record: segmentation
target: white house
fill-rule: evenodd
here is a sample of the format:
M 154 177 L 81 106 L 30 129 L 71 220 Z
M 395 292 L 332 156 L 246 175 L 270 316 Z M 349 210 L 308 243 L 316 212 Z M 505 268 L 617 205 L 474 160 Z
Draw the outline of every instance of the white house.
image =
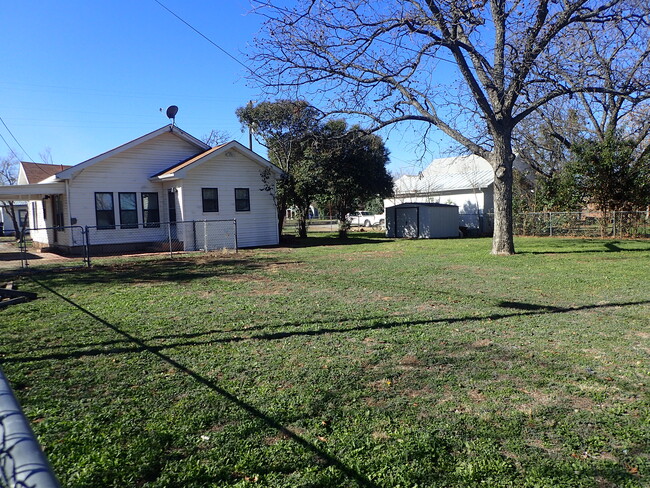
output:
M 477 155 L 468 155 L 437 159 L 433 160 L 429 166 L 416 175 L 403 175 L 394 182 L 394 197 L 384 200 L 384 206 L 388 207 L 406 203 L 438 203 L 456 205 L 459 209 L 459 226 L 469 228 L 471 232 L 490 233 L 492 229 L 487 215 L 493 213 L 494 179 L 494 172 L 489 162 Z M 514 164 L 518 169 L 523 170 L 520 163 L 517 159 Z
M 212 148 L 174 125 L 168 125 L 74 166 L 59 166 L 25 163 L 21 165 L 18 185 L 0 187 L 0 200 L 22 199 L 27 201 L 33 243 L 39 247 L 73 251 L 81 245 L 79 232 L 70 226 L 92 227 L 92 246 L 123 244 L 126 249 L 153 242 L 164 242 L 173 225 L 175 246 L 191 250 L 196 244 L 196 228 L 173 223 L 185 221 L 230 221 L 236 224 L 236 241 L 239 248 L 274 245 L 279 242 L 276 207 L 271 193 L 281 169 L 234 140 Z
M 15 230 L 12 218 L 11 218 L 9 205 L 2 202 L 0 202 L 0 236 L 9 236 L 15 234 Z M 23 202 L 13 202 L 14 209 L 18 222 L 19 227 L 23 227 L 23 224 L 29 230 L 28 221 L 25 225 L 25 219 L 27 219 L 27 205 Z

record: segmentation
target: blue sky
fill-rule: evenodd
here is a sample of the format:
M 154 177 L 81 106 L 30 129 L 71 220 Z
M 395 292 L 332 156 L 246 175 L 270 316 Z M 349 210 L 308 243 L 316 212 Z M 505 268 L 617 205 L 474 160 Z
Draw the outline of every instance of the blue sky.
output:
M 179 106 L 177 125 L 198 138 L 215 129 L 228 132 L 231 137 L 247 145 L 248 135 L 242 131 L 235 115 L 235 109 L 251 100 L 260 100 L 261 96 L 246 84 L 246 69 L 197 34 L 152 0 L 123 1 L 35 0 L 14 1 L 0 0 L 3 28 L 0 32 L 0 57 L 4 74 L 0 80 L 0 115 L 24 150 L 14 140 L 5 127 L 0 124 L 0 133 L 22 159 L 41 161 L 40 154 L 49 147 L 55 163 L 76 164 L 169 123 L 163 112 L 171 104 Z M 249 0 L 207 1 L 160 0 L 168 7 L 224 49 L 244 63 L 261 24 L 261 18 L 249 13 Z M 394 134 L 386 143 L 392 154 L 391 170 L 397 172 L 421 167 L 412 144 L 405 144 L 401 134 Z M 0 156 L 11 152 L 0 138 Z M 254 148 L 264 155 L 264 149 Z

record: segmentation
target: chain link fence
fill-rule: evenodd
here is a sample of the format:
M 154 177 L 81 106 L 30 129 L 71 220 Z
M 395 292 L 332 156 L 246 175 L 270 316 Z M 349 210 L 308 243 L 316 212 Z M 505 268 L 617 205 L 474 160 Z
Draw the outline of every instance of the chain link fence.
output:
M 0 369 L 0 486 L 16 488 L 60 488 L 59 484 L 22 410 L 4 373 Z
M 73 267 L 90 266 L 94 258 L 140 254 L 166 254 L 172 256 L 178 253 L 238 250 L 236 219 L 214 220 L 188 221 L 119 225 L 107 227 L 89 226 L 84 227 L 78 226 L 38 228 L 32 229 L 18 240 L 8 237 L 0 238 L 0 273 L 13 270 L 47 266 L 58 267 Z
M 516 235 L 527 236 L 552 236 L 637 238 L 650 237 L 650 211 L 613 211 L 608 212 L 530 212 L 517 214 L 514 218 L 514 227 Z

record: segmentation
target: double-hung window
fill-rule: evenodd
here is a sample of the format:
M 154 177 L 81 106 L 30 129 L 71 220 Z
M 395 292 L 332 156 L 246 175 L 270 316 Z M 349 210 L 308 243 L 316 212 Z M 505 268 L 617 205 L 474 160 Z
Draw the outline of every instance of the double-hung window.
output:
M 250 194 L 248 188 L 235 188 L 235 210 L 239 212 L 242 211 L 250 211 Z
M 219 212 L 218 197 L 218 188 L 202 188 L 202 206 L 203 212 Z
M 120 191 L 119 195 L 120 228 L 124 229 L 137 228 L 138 226 L 137 199 L 135 192 L 121 193 Z
M 96 221 L 98 229 L 115 229 L 115 219 L 114 206 L 113 193 L 107 192 L 95 192 L 95 199 Z
M 159 204 L 158 193 L 154 192 L 144 192 L 141 194 L 142 202 L 142 206 L 143 226 L 149 228 L 156 227 L 160 227 L 160 221 Z

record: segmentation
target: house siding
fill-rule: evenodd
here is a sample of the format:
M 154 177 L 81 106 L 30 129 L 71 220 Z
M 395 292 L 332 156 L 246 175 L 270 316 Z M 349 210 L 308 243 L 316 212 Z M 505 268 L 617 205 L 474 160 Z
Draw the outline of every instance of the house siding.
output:
M 224 154 L 212 157 L 197 167 L 188 171 L 187 175 L 182 181 L 182 212 L 185 220 L 237 220 L 237 238 L 239 247 L 246 247 L 276 245 L 279 241 L 277 225 L 277 214 L 273 200 L 269 192 L 262 190 L 264 183 L 261 177 L 263 167 L 234 149 Z M 218 188 L 219 212 L 203 212 L 201 188 Z M 250 197 L 250 211 L 239 212 L 235 211 L 235 188 L 248 188 Z
M 164 222 L 168 220 L 166 202 L 165 185 L 161 182 L 149 180 L 150 176 L 197 153 L 197 147 L 179 138 L 171 133 L 165 133 L 135 147 L 123 151 L 83 170 L 70 181 L 70 209 L 66 208 L 66 224 L 68 216 L 91 226 L 96 225 L 95 202 L 95 192 L 113 192 L 115 223 L 116 229 L 99 229 L 91 235 L 91 245 L 102 244 L 165 240 L 168 234 L 163 227 L 156 228 L 120 229 L 119 204 L 119 192 L 133 192 L 137 194 L 138 221 L 142 220 L 141 192 L 158 192 L 159 199 L 160 219 Z

